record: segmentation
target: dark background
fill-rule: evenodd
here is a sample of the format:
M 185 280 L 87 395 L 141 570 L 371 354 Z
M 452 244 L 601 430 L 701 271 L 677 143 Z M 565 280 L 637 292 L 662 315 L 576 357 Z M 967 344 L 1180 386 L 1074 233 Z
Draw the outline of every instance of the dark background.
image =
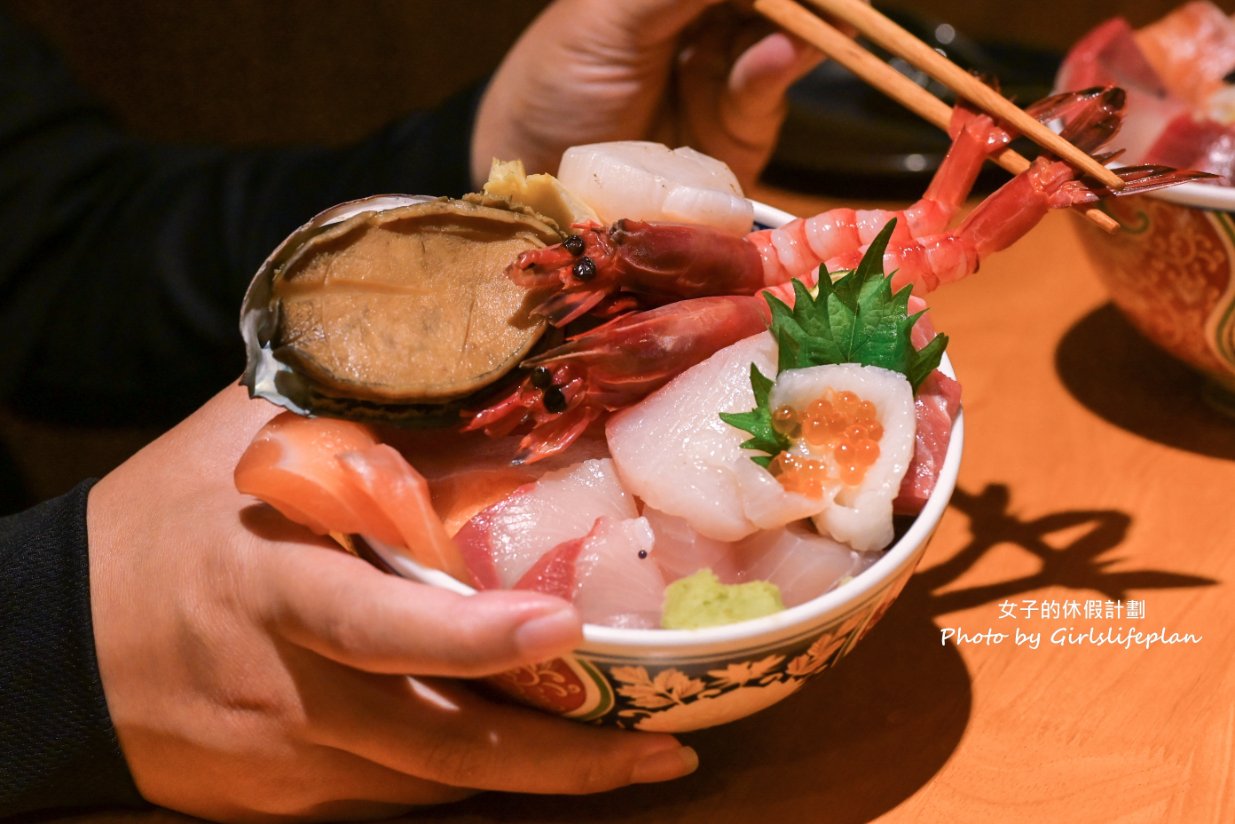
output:
M 489 74 L 521 30 L 547 4 L 542 0 L 439 0 L 51 0 L 0 0 L 1 5 L 42 32 L 62 53 L 83 84 L 115 111 L 122 123 L 140 135 L 164 140 L 249 145 L 308 142 L 335 143 L 357 138 L 409 110 L 432 105 Z M 924 0 L 900 6 L 925 19 L 945 21 L 978 43 L 1013 44 L 1047 54 L 1058 53 L 1116 10 L 1137 26 L 1153 21 L 1177 4 L 1171 0 L 1125 0 L 1119 4 L 1063 2 Z M 102 475 L 159 432 L 159 428 L 100 429 L 49 424 L 0 410 L 0 435 L 16 465 L 0 475 L 19 476 L 28 499 L 36 500 L 61 493 L 82 477 Z M 811 177 L 794 173 L 788 177 L 809 188 Z M 1230 12 L 1234 2 L 1220 3 Z
M 411 108 L 431 105 L 490 71 L 519 32 L 547 3 L 542 0 L 344 0 L 3 0 L 4 5 L 42 30 L 62 50 L 83 81 L 121 114 L 125 123 L 143 134 L 160 138 L 235 142 L 332 141 L 358 136 Z M 1116 11 L 1138 26 L 1150 22 L 1178 4 L 1173 0 L 1123 0 L 1119 3 L 943 0 L 891 4 L 951 23 L 957 30 L 977 40 L 1009 41 L 1060 50 Z

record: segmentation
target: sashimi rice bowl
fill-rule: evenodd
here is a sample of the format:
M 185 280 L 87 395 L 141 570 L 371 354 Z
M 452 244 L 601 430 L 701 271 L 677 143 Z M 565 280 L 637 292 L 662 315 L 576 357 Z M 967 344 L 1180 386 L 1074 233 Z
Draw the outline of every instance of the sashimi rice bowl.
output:
M 1129 322 L 1156 345 L 1206 377 L 1205 397 L 1217 408 L 1235 416 L 1235 164 L 1235 19 L 1210 2 L 1199 0 L 1181 5 L 1157 21 L 1136 29 L 1120 17 L 1097 26 L 1070 50 L 1060 70 L 1057 86 L 1118 82 L 1129 98 L 1121 137 L 1132 160 L 1198 169 L 1215 175 L 1213 179 L 1186 183 L 1141 197 L 1107 202 L 1103 206 L 1123 227 L 1112 235 L 1077 221 L 1077 231 L 1112 299 Z
M 960 110 L 955 142 L 924 199 L 903 211 L 837 209 L 797 218 L 747 199 L 727 166 L 696 151 L 641 142 L 597 144 L 568 149 L 556 176 L 526 173 L 519 161 L 495 162 L 484 190 L 459 199 L 384 195 L 339 205 L 296 230 L 258 270 L 241 309 L 249 392 L 286 408 L 257 434 L 235 470 L 236 486 L 388 572 L 466 595 L 491 588 L 530 588 L 570 600 L 587 625 L 576 653 L 488 678 L 490 685 L 527 704 L 573 719 L 649 730 L 684 731 L 729 722 L 776 703 L 843 657 L 884 616 L 918 563 L 955 487 L 963 440 L 959 386 L 922 296 L 977 269 L 981 258 L 1014 242 L 1048 211 L 1111 196 L 1046 155 L 957 221 L 983 159 L 1014 136 L 983 114 Z M 1028 110 L 1089 150 L 1100 147 L 1120 113 L 1117 94 L 1090 91 L 1052 96 Z M 1128 171 L 1129 192 L 1180 182 L 1172 170 Z

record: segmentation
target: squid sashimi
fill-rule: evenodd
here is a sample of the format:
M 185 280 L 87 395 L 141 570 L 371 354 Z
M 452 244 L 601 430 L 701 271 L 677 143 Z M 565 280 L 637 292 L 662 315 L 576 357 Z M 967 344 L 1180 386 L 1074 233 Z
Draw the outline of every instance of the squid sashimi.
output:
M 816 514 L 817 501 L 785 491 L 771 474 L 753 463 L 741 447 L 745 435 L 717 417 L 719 412 L 741 412 L 755 404 L 749 377 L 752 362 L 762 371 L 775 373 L 776 345 L 770 335 L 763 333 L 731 345 L 682 373 L 638 404 L 612 416 L 605 429 L 614 464 L 626 488 L 653 508 L 684 519 L 702 535 L 722 541 L 736 541 L 762 528 L 771 528 Z
M 819 531 L 864 552 L 884 549 L 893 539 L 893 504 L 914 453 L 915 412 L 912 387 L 904 375 L 881 367 L 852 364 L 829 364 L 789 370 L 778 375 L 769 397 L 769 407 L 790 423 L 791 447 L 778 455 L 771 465 L 783 487 L 801 492 L 821 504 L 811 517 Z
M 589 533 L 599 518 L 630 519 L 638 516 L 634 500 L 619 482 L 609 459 L 591 459 L 569 468 L 547 473 L 534 483 L 522 486 L 500 501 L 476 514 L 455 535 L 455 540 L 473 572 L 478 585 L 485 588 L 514 586 L 544 553 L 566 541 L 583 537 Z

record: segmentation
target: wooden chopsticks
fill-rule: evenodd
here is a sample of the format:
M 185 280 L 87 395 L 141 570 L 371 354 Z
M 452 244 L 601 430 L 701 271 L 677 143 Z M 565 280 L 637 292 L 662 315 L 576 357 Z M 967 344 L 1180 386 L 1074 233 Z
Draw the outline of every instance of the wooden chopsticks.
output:
M 1124 186 L 1122 179 L 1088 155 L 1045 127 L 1005 98 L 873 9 L 856 0 L 806 0 L 836 17 L 844 20 L 875 41 L 913 63 L 939 81 L 984 110 L 1007 122 L 1060 158 L 1072 163 L 1110 188 L 1118 190 Z M 754 6 L 757 11 L 814 46 L 867 82 L 928 121 L 946 131 L 951 119 L 951 107 L 863 48 L 852 39 L 818 16 L 791 0 L 755 0 Z M 1012 149 L 1005 149 L 992 157 L 1000 166 L 1014 174 L 1024 171 L 1031 163 Z M 1085 215 L 1108 231 L 1119 229 L 1118 223 L 1102 211 L 1092 207 L 1085 210 Z

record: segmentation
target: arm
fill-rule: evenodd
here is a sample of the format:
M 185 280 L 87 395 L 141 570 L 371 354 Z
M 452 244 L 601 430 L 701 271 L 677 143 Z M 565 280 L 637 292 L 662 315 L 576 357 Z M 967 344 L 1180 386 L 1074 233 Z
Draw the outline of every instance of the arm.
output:
M 0 817 L 43 809 L 98 804 L 120 805 L 140 802 L 114 734 L 97 670 L 90 610 L 85 518 L 87 496 L 89 483 L 24 513 L 0 519 L 0 563 L 6 571 L 0 578 Z

